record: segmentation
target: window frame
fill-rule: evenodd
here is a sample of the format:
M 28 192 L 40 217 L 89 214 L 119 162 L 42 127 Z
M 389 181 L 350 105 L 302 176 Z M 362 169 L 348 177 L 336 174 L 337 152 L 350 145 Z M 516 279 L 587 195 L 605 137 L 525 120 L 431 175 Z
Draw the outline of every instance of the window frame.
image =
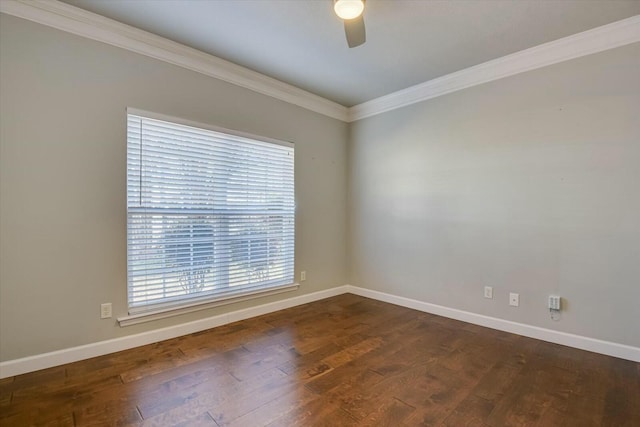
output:
M 130 232 L 129 224 L 130 216 L 130 210 L 128 198 L 126 203 L 127 215 L 127 305 L 128 315 L 117 318 L 121 327 L 182 314 L 255 298 L 297 290 L 299 286 L 295 279 L 295 230 L 296 226 L 295 201 L 295 160 L 292 169 L 294 206 L 293 211 L 293 236 L 291 237 L 293 245 L 293 256 L 291 260 L 292 283 L 269 286 L 245 288 L 235 290 L 231 289 L 217 294 L 210 293 L 192 298 L 184 298 L 174 301 L 170 300 L 139 306 L 130 306 L 129 294 L 130 290 L 129 240 Z M 124 133 L 128 135 L 129 127 L 128 121 L 130 115 L 191 127 L 207 131 L 211 131 L 235 137 L 245 138 L 254 141 L 287 147 L 295 150 L 294 143 L 261 136 L 224 128 L 212 125 L 127 107 L 125 118 L 126 128 Z M 127 154 L 127 170 L 126 191 L 128 196 L 129 190 L 128 170 L 129 166 L 129 154 Z M 130 143 L 127 136 L 126 141 L 127 152 Z M 131 208 L 133 210 L 146 208 Z

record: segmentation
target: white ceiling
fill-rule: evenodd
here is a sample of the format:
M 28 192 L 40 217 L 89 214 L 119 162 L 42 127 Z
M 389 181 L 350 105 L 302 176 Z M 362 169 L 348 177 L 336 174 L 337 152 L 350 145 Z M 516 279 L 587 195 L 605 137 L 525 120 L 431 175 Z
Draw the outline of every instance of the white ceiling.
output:
M 346 106 L 351 106 L 481 63 L 531 47 L 632 16 L 640 14 L 640 0 L 367 0 L 365 15 L 367 43 L 353 50 L 347 47 L 341 22 L 333 13 L 331 0 L 63 0 L 68 3 L 206 52 L 306 90 Z

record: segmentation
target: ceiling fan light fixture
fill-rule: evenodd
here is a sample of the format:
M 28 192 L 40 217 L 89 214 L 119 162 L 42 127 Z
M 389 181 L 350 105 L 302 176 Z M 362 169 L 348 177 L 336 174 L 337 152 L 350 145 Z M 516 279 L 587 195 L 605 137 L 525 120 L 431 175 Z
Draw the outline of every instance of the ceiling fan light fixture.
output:
M 334 10 L 338 17 L 342 19 L 347 20 L 354 19 L 361 15 L 364 9 L 364 0 L 334 0 Z

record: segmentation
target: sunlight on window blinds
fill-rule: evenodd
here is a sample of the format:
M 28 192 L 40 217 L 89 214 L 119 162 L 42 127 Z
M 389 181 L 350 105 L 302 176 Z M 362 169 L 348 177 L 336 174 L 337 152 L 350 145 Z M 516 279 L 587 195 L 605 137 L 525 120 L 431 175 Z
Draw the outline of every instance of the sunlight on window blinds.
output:
M 128 300 L 130 313 L 150 310 L 200 300 L 213 300 L 231 295 L 249 293 L 294 283 L 294 145 L 282 145 L 129 114 L 127 138 L 127 224 Z

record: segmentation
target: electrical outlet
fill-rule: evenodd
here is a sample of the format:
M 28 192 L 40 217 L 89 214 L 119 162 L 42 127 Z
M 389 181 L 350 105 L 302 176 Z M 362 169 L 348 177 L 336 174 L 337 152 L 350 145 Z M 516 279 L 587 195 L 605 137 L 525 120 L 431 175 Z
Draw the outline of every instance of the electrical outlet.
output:
M 110 303 L 103 303 L 105 304 L 101 304 L 101 319 L 105 319 L 113 317 L 112 316 L 112 304 Z
M 552 310 L 560 310 L 561 308 L 561 296 L 551 295 L 550 294 L 548 304 L 548 308 Z
M 515 307 L 519 306 L 519 294 L 517 293 L 510 293 L 509 296 L 509 305 L 511 306 L 515 306 Z
M 300 276 L 300 281 L 305 281 L 306 279 L 306 271 L 301 271 Z
M 484 289 L 484 298 L 492 299 L 493 297 L 493 288 L 490 286 L 485 286 Z

